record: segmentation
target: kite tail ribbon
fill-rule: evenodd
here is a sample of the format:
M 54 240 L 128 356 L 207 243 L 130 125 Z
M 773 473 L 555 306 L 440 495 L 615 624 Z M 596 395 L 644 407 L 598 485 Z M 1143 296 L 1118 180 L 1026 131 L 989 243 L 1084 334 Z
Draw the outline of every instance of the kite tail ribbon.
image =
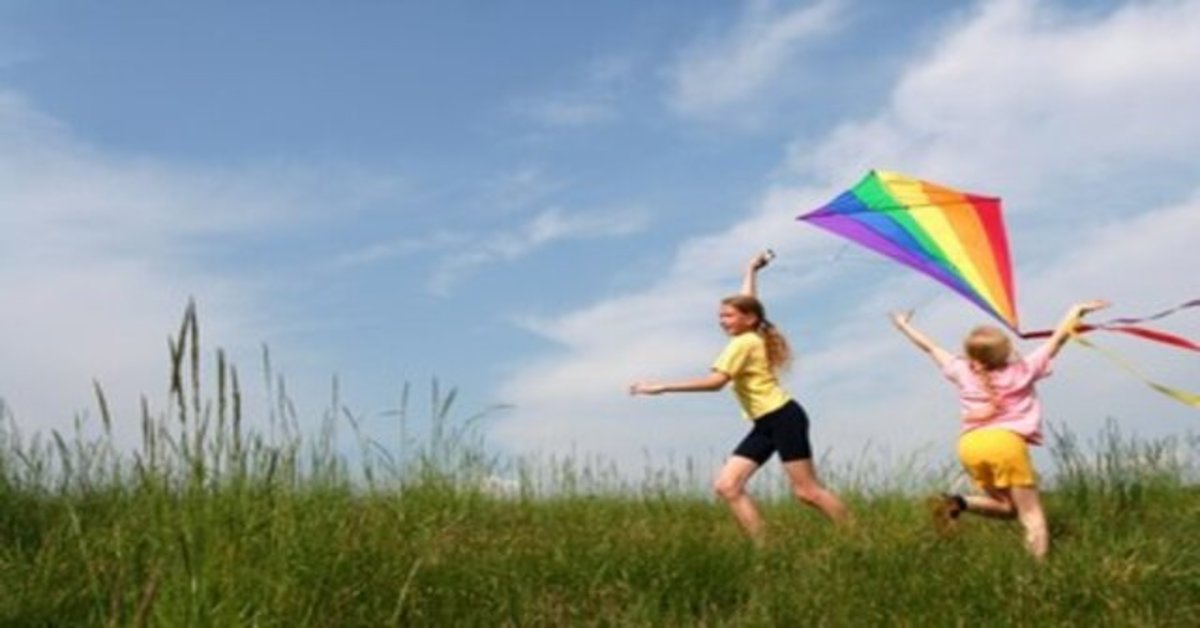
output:
M 1158 342 L 1194 352 L 1200 352 L 1200 344 L 1177 335 L 1149 328 L 1130 325 L 1114 325 L 1109 322 L 1096 325 L 1082 324 L 1077 326 L 1074 331 L 1076 335 L 1099 330 L 1123 333 Z M 1053 334 L 1053 330 L 1039 330 L 1032 332 L 1020 332 L 1020 338 L 1027 339 L 1047 338 Z
M 1200 394 L 1192 393 L 1166 386 L 1148 379 L 1127 361 L 1113 351 L 1099 347 L 1079 335 L 1074 335 L 1072 339 L 1083 345 L 1099 352 L 1155 390 L 1180 402 L 1200 409 Z
M 1120 318 L 1093 325 L 1083 324 L 1077 326 L 1072 334 L 1072 339 L 1085 346 L 1101 353 L 1152 388 L 1161 393 L 1190 406 L 1200 408 L 1200 395 L 1172 388 L 1150 380 L 1143 375 L 1126 360 L 1113 351 L 1099 347 L 1082 336 L 1082 334 L 1098 330 L 1123 333 L 1169 345 L 1189 351 L 1200 352 L 1200 344 L 1177 335 L 1141 326 L 1140 323 L 1161 319 L 1181 310 L 1200 306 L 1200 299 L 1195 299 L 1149 316 L 1134 318 Z M 1048 337 L 1053 334 L 1053 330 L 1040 330 L 1020 333 L 1020 337 L 1027 339 Z

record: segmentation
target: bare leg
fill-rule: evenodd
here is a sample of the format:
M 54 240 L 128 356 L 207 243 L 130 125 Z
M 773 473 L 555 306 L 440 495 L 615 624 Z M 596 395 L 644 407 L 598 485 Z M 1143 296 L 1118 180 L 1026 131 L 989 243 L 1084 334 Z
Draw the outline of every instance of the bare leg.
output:
M 963 497 L 967 504 L 967 511 L 994 518 L 1007 519 L 1013 518 L 1017 512 L 1013 502 L 1013 496 L 1010 489 L 1004 488 L 985 487 L 986 495 L 972 495 Z
M 736 519 L 746 534 L 756 541 L 761 540 L 763 533 L 762 519 L 755 504 L 745 490 L 746 483 L 759 467 L 758 463 L 748 458 L 735 455 L 729 458 L 715 479 L 713 488 L 717 495 L 726 501 Z
M 1026 535 L 1026 544 L 1029 551 L 1036 559 L 1040 560 L 1044 558 L 1048 551 L 1049 543 L 1049 536 L 1044 512 L 1042 506 L 1038 489 L 1032 487 L 1012 487 L 1012 496 L 1018 518 L 1025 529 Z
M 824 487 L 817 478 L 814 466 L 811 459 L 784 462 L 783 466 L 791 482 L 793 493 L 801 502 L 819 509 L 822 513 L 832 521 L 839 523 L 845 522 L 848 517 L 848 510 L 838 497 Z

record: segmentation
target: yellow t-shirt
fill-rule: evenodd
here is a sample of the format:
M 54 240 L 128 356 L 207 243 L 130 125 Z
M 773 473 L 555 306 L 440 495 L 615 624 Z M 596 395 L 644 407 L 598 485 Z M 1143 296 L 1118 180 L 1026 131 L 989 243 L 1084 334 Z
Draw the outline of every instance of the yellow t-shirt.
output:
M 754 420 L 783 406 L 791 398 L 781 387 L 768 361 L 765 343 L 759 334 L 751 331 L 740 334 L 731 339 L 723 351 L 714 362 L 712 368 L 729 376 L 732 380 L 734 392 L 742 408 L 744 416 L 748 419 Z

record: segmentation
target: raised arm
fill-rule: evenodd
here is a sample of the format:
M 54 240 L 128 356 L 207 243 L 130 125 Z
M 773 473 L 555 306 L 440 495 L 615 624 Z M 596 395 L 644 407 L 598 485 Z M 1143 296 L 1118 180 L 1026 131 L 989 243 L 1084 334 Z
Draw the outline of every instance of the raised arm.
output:
M 774 256 L 774 253 L 768 249 L 755 255 L 748 263 L 744 273 L 741 294 L 745 296 L 757 297 L 757 272 L 766 266 Z
M 671 383 L 637 382 L 630 386 L 629 391 L 630 395 L 656 395 L 664 393 L 683 392 L 708 392 L 720 390 L 730 381 L 729 375 L 719 371 L 714 371 L 707 376 L 696 379 Z
M 911 324 L 912 311 L 892 312 L 890 317 L 895 327 L 917 347 L 929 355 L 939 367 L 943 366 L 953 359 L 953 355 L 945 350 Z
M 1050 357 L 1056 356 L 1080 324 L 1083 317 L 1090 312 L 1108 307 L 1109 303 L 1103 300 L 1093 300 L 1076 304 L 1070 307 L 1057 327 L 1047 342 L 1051 346 Z

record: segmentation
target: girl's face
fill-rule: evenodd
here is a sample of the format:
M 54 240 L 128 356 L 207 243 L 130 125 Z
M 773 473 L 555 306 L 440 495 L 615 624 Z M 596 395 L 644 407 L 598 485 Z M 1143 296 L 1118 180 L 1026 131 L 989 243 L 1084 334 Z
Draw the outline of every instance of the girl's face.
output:
M 757 325 L 759 321 L 755 315 L 749 313 L 745 313 L 730 305 L 724 304 L 720 306 L 719 315 L 719 323 L 722 329 L 729 335 L 734 336 L 754 329 Z

